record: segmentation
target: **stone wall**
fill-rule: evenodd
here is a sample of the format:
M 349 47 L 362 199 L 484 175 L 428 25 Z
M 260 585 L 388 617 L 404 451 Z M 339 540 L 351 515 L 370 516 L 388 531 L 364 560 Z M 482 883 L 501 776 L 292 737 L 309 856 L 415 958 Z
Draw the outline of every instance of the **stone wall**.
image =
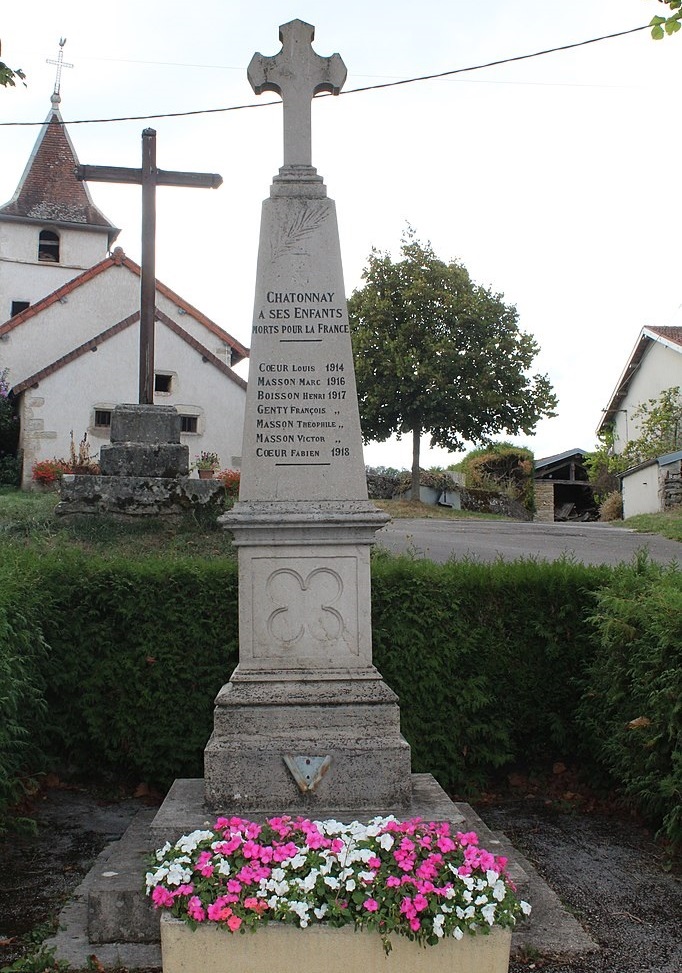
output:
M 682 474 L 669 474 L 662 484 L 662 507 L 664 511 L 679 508 L 682 504 Z
M 534 489 L 536 512 L 534 518 L 536 522 L 543 523 L 550 523 L 554 522 L 554 484 L 549 481 L 540 481 L 536 480 L 534 484 Z
M 489 513 L 502 515 L 518 520 L 528 521 L 532 520 L 532 516 L 522 503 L 507 496 L 479 489 L 462 489 L 461 494 L 461 509 L 481 513 Z

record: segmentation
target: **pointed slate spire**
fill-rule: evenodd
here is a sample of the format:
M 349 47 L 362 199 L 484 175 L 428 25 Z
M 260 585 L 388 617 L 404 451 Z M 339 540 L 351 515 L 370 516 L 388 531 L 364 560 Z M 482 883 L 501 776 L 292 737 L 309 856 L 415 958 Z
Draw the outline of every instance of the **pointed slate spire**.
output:
M 25 222 L 54 223 L 62 226 L 75 224 L 107 231 L 110 248 L 119 231 L 94 204 L 86 185 L 76 179 L 75 171 L 78 161 L 75 150 L 61 116 L 59 108 L 60 96 L 56 91 L 51 97 L 52 106 L 38 137 L 18 186 L 11 200 L 0 207 L 0 220 Z

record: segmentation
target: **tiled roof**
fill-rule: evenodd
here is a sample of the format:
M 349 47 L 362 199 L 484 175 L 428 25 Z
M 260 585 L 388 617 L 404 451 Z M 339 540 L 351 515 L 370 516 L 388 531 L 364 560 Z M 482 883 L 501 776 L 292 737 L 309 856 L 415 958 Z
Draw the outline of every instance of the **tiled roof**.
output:
M 658 327 L 648 326 L 645 330 L 674 345 L 679 345 L 682 349 L 682 327 L 674 326 L 664 326 Z
M 94 352 L 107 340 L 139 321 L 141 312 L 137 311 L 67 353 L 16 385 L 12 390 L 15 396 L 30 388 L 38 386 L 41 381 L 59 371 L 65 366 L 78 359 L 88 352 Z M 155 318 L 175 333 L 201 356 L 202 360 L 210 363 L 241 388 L 246 389 L 246 382 L 222 361 L 160 310 L 156 309 Z
M 44 223 L 70 224 L 107 229 L 110 245 L 120 232 L 93 203 L 86 184 L 77 179 L 74 171 L 78 162 L 76 154 L 58 109 L 54 104 L 40 133 L 16 191 L 11 200 L 0 208 L 0 219 L 25 220 Z
M 141 271 L 140 266 L 126 256 L 121 248 L 116 248 L 112 254 L 60 287 L 49 295 L 14 316 L 0 326 L 0 338 L 7 334 L 48 307 L 64 298 L 91 279 L 106 271 L 113 266 L 124 266 L 139 277 Z M 157 280 L 155 289 L 232 349 L 232 363 L 236 364 L 249 355 L 249 349 L 214 322 L 183 299 L 172 290 Z

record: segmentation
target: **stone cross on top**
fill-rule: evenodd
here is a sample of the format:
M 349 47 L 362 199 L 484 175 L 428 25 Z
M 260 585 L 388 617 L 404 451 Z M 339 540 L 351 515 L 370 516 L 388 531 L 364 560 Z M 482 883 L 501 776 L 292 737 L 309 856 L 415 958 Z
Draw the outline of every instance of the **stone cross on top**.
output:
M 311 100 L 317 92 L 329 92 L 337 96 L 346 79 L 347 70 L 338 52 L 326 58 L 317 54 L 311 49 L 316 30 L 312 25 L 296 19 L 280 27 L 279 32 L 282 48 L 278 54 L 268 57 L 255 53 L 247 69 L 248 79 L 257 95 L 270 90 L 280 95 L 283 102 L 284 136 L 284 166 L 311 166 Z

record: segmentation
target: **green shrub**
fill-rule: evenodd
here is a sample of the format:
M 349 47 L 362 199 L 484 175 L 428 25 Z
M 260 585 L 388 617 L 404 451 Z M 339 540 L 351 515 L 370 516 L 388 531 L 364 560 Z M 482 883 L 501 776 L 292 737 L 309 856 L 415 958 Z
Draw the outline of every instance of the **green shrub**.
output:
M 576 722 L 577 681 L 591 652 L 590 632 L 583 620 L 591 592 L 609 577 L 609 568 L 587 568 L 565 561 L 549 564 L 528 561 L 488 564 L 458 562 L 442 565 L 401 558 L 377 558 L 373 572 L 373 634 L 375 663 L 390 686 L 400 695 L 403 732 L 413 747 L 414 770 L 433 772 L 446 788 L 461 790 L 487 781 L 495 768 L 515 760 L 536 767 L 579 752 L 584 744 Z
M 47 668 L 49 715 L 42 744 L 50 754 L 82 770 L 97 770 L 142 779 L 161 787 L 169 785 L 176 776 L 202 776 L 203 749 L 212 729 L 213 699 L 236 665 L 238 636 L 236 564 L 229 559 L 190 559 L 170 561 L 161 557 L 130 561 L 64 555 L 44 561 L 42 571 L 49 607 L 43 622 L 45 637 L 50 648 Z
M 0 835 L 5 831 L 7 824 L 7 810 L 20 799 L 31 783 L 31 777 L 40 765 L 40 753 L 36 746 L 35 726 L 44 718 L 45 710 L 43 669 L 45 658 L 45 648 L 35 614 L 31 609 L 31 597 L 25 586 L 18 584 L 4 571 L 0 580 Z
M 634 566 L 616 568 L 611 583 L 598 593 L 596 609 L 589 620 L 595 634 L 594 656 L 587 670 L 579 716 L 591 738 L 594 757 L 649 819 L 662 823 L 663 833 L 675 843 L 682 844 L 682 574 L 674 565 L 666 568 L 650 563 L 641 555 Z

